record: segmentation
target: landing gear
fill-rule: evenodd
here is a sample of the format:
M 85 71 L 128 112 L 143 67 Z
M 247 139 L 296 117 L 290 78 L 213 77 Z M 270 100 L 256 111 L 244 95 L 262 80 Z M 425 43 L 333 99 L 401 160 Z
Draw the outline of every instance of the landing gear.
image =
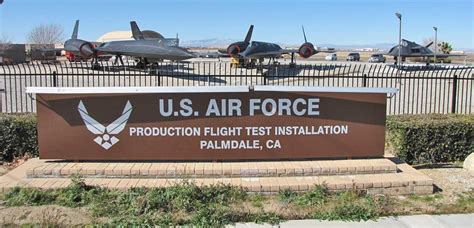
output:
M 116 55 L 113 65 L 117 65 L 117 62 L 120 60 L 121 65 L 124 66 L 124 63 L 121 55 Z
M 296 64 L 294 56 L 294 52 L 292 52 L 291 55 L 291 61 L 289 65 L 289 69 L 290 67 L 291 69 L 296 67 Z
M 93 62 L 91 66 L 91 70 L 100 70 L 102 66 L 97 62 Z
M 98 57 L 96 53 L 95 52 L 92 60 L 91 63 L 91 70 L 100 70 L 102 66 L 100 64 L 98 61 Z
M 140 58 L 139 62 L 137 62 L 136 67 L 136 68 L 140 69 L 144 69 L 148 66 L 148 62 L 147 58 Z
M 141 69 L 143 69 L 147 66 L 141 61 L 139 61 L 138 63 L 137 61 L 136 68 Z

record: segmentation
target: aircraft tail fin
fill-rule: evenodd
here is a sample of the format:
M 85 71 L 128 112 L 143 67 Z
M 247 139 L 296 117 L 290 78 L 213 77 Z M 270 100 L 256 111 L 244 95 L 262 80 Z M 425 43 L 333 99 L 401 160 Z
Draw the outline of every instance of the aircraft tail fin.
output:
M 130 23 L 133 37 L 136 40 L 144 40 L 144 37 L 136 22 L 135 21 L 131 21 Z
M 78 35 L 79 24 L 79 20 L 76 20 L 73 32 L 71 38 L 72 39 L 77 39 Z
M 250 42 L 252 36 L 253 30 L 254 25 L 251 25 L 246 36 L 244 41 L 247 43 L 251 43 Z
M 307 40 L 304 28 L 303 24 L 302 26 L 302 29 L 305 42 L 306 44 L 307 42 Z
M 433 43 L 433 41 L 432 40 L 431 42 L 424 47 L 429 48 Z

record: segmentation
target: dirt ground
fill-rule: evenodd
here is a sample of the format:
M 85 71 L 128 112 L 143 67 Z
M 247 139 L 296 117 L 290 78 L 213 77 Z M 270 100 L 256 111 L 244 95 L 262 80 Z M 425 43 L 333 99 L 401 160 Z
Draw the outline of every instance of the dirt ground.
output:
M 17 225 L 32 224 L 38 224 L 42 226 L 72 226 L 84 224 L 91 224 L 94 220 L 85 209 L 77 208 L 70 208 L 53 205 L 48 205 L 46 206 L 34 206 L 8 207 L 0 207 L 0 224 L 6 225 L 13 224 Z
M 457 194 L 474 190 L 474 172 L 470 172 L 460 167 L 449 167 L 445 168 L 419 168 L 418 170 L 427 175 L 433 179 L 436 186 L 436 191 L 443 195 L 443 199 L 449 200 L 453 200 Z
M 8 167 L 6 167 L 2 165 L 0 165 L 0 176 L 3 175 L 8 172 Z

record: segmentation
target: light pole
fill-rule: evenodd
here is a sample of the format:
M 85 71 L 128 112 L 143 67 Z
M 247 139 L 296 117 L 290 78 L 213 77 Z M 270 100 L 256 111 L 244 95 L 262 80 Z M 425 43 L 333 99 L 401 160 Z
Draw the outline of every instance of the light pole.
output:
M 437 52 L 437 27 L 433 27 L 433 28 L 435 32 L 435 36 L 434 45 L 435 45 L 434 49 L 435 47 L 434 52 L 434 63 L 438 62 L 437 61 L 437 56 L 436 58 Z
M 398 12 L 396 13 L 395 14 L 399 20 L 399 39 L 398 52 L 397 65 L 400 65 L 401 61 L 401 48 L 402 40 L 401 36 L 402 24 L 402 15 Z

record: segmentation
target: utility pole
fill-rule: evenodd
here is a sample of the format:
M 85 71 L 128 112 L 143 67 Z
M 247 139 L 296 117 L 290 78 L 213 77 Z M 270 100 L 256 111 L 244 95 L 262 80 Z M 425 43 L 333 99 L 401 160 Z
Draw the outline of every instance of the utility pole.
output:
M 435 38 L 434 43 L 435 47 L 434 52 L 434 63 L 438 62 L 437 61 L 437 55 L 436 57 L 437 53 L 437 27 L 433 27 L 433 28 L 435 32 Z
M 396 13 L 395 14 L 399 20 L 399 43 L 398 50 L 397 65 L 400 66 L 401 62 L 401 50 L 402 40 L 401 36 L 402 28 L 402 15 L 398 12 Z

